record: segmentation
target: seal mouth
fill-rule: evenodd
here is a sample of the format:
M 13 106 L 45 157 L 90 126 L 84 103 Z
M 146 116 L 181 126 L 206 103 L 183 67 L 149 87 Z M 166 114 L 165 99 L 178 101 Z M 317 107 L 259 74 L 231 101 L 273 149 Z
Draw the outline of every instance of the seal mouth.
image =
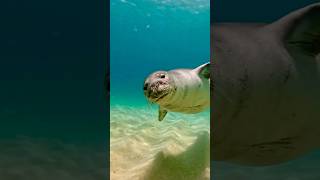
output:
M 149 92 L 148 94 L 150 95 L 147 95 L 148 100 L 152 102 L 156 102 L 154 103 L 158 102 L 163 99 L 168 95 L 169 95 L 171 91 L 170 90 L 164 91 L 166 92 L 162 91 L 161 93 L 157 92 L 159 93 L 155 93 Z
M 172 88 L 170 84 L 161 82 L 157 82 L 155 83 L 150 85 L 149 87 L 143 89 L 146 91 L 144 91 L 145 95 L 150 102 L 156 103 L 160 101 L 170 94 L 172 92 Z
M 169 92 L 167 93 L 165 93 L 158 98 L 154 100 L 154 102 L 158 102 L 159 101 L 169 94 Z

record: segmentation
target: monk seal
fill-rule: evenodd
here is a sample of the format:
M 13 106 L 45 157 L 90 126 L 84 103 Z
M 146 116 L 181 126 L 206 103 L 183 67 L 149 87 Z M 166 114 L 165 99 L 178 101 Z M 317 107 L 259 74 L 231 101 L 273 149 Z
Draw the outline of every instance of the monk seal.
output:
M 177 69 L 169 71 L 159 71 L 155 72 L 148 76 L 144 82 L 143 88 L 145 97 L 151 102 L 159 105 L 159 116 L 158 120 L 162 121 L 166 115 L 168 111 L 176 112 L 185 113 L 191 114 L 200 112 L 206 109 L 210 104 L 210 83 L 209 79 L 210 75 L 210 63 L 206 63 L 194 69 Z
M 212 74 L 211 121 L 211 159 L 215 161 L 221 161 L 246 165 L 272 165 L 286 162 L 309 152 L 320 148 L 320 34 L 320 3 L 316 3 L 291 13 L 271 24 L 259 23 L 220 23 L 211 25 L 211 70 Z

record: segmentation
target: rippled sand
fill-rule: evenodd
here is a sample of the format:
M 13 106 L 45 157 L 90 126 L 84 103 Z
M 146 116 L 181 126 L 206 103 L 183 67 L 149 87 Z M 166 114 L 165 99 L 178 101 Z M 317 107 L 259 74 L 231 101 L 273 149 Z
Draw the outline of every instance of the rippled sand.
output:
M 186 180 L 205 179 L 209 179 L 209 156 L 210 152 L 209 129 L 209 114 L 205 113 L 193 115 L 183 115 L 174 113 L 168 114 L 164 121 L 161 122 L 157 121 L 157 110 L 148 108 L 134 108 L 126 106 L 111 106 L 111 113 L 110 126 L 111 131 L 110 150 L 110 168 L 112 180 L 126 180 L 147 179 L 158 180 L 162 179 L 169 180 L 177 180 L 182 179 Z

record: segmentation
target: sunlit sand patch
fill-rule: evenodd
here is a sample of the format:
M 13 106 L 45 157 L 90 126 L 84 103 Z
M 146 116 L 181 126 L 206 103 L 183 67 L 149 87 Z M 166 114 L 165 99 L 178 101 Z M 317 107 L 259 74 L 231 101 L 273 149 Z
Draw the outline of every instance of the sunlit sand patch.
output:
M 110 122 L 111 128 L 110 153 L 111 163 L 111 180 L 140 179 L 147 179 L 151 176 L 154 180 L 162 178 L 153 173 L 165 175 L 168 180 L 176 178 L 179 176 L 184 176 L 189 173 L 183 171 L 190 171 L 189 177 L 197 177 L 201 179 L 209 179 L 209 128 L 209 115 L 205 113 L 204 114 L 190 115 L 171 114 L 165 121 L 161 122 L 157 121 L 157 111 L 153 109 L 143 108 L 135 108 L 124 106 L 113 106 L 111 109 L 111 118 Z M 170 172 L 165 168 L 169 166 L 176 168 L 175 171 Z M 190 163 L 195 161 L 194 157 L 198 157 L 196 164 Z M 196 169 L 194 172 L 189 170 L 192 164 L 192 169 Z M 198 165 L 198 168 L 193 168 Z M 183 178 L 188 180 L 188 177 Z

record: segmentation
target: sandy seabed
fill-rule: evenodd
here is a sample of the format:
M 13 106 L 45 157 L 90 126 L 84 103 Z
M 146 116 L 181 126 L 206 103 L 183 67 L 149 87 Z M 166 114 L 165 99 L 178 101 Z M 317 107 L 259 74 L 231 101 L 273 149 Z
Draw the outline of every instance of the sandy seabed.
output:
M 184 115 L 176 113 L 169 113 L 165 119 L 161 122 L 157 121 L 157 110 L 154 108 L 132 107 L 119 105 L 111 107 L 110 116 L 110 133 L 111 137 L 110 142 L 110 172 L 112 180 L 150 180 L 148 179 L 157 180 L 177 180 L 181 179 L 186 180 L 206 180 L 210 179 L 209 175 L 210 157 L 210 142 L 209 138 L 210 126 L 209 113 L 204 113 L 192 115 Z

